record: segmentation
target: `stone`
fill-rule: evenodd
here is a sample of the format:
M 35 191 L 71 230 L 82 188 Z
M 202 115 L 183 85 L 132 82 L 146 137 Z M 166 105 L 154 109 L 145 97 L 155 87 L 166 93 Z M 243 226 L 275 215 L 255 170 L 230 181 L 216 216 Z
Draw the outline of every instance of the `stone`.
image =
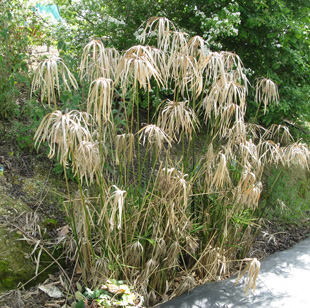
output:
M 1 249 L 0 258 L 0 291 L 8 290 L 16 287 L 20 282 L 24 283 L 31 279 L 35 274 L 35 266 L 29 256 L 31 252 L 31 246 L 24 241 L 20 240 L 23 237 L 16 231 L 6 223 L 6 219 L 10 220 L 10 217 L 22 214 L 21 212 L 30 211 L 29 207 L 19 200 L 16 200 L 0 192 L 0 216 L 1 220 L 0 227 L 0 245 Z

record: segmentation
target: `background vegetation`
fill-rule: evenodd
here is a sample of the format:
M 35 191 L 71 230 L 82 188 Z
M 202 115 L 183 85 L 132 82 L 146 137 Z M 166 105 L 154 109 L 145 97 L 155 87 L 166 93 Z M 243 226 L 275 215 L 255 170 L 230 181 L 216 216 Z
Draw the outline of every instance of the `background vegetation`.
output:
M 305 128 L 303 123 L 309 120 L 308 104 L 309 100 L 309 15 L 310 5 L 308 1 L 261 0 L 257 1 L 174 1 L 156 0 L 140 1 L 86 1 L 58 2 L 63 16 L 72 32 L 72 40 L 70 37 L 70 46 L 74 41 L 74 46 L 79 46 L 78 50 L 88 42 L 89 38 L 102 38 L 107 46 L 113 46 L 119 50 L 123 50 L 137 43 L 137 30 L 142 23 L 151 16 L 160 16 L 167 17 L 192 36 L 199 35 L 205 39 L 213 51 L 224 50 L 234 52 L 240 56 L 248 73 L 249 80 L 252 84 L 256 76 L 265 76 L 275 81 L 279 86 L 281 104 L 276 108 L 269 108 L 267 114 L 260 113 L 256 120 L 266 126 L 272 123 L 287 124 L 286 120 L 295 123 L 297 127 L 293 126 L 293 133 L 304 137 L 302 133 Z M 255 114 L 256 108 L 250 95 L 249 100 L 249 118 Z

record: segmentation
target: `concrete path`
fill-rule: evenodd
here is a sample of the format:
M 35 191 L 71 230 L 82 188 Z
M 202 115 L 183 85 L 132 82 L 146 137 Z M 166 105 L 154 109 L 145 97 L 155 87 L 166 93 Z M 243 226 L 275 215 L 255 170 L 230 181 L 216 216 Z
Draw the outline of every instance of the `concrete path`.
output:
M 310 238 L 309 238 L 294 246 L 286 251 L 278 252 L 261 261 L 261 269 L 258 276 L 255 294 L 250 291 L 246 298 L 244 294 L 244 286 L 241 281 L 237 287 L 235 287 L 236 276 L 227 280 L 209 283 L 198 287 L 189 293 L 183 295 L 161 305 L 158 307 L 165 308 L 216 308 L 220 307 L 231 308 L 243 307 L 268 308 L 310 308 Z

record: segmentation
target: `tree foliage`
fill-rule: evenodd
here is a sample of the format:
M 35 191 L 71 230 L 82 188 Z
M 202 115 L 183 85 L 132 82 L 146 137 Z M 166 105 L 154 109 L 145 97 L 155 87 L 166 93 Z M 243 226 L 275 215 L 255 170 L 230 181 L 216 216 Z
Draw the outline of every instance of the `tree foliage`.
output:
M 32 8 L 27 1 L 11 0 L 13 1 L 2 1 L 0 4 L 0 87 L 0 117 L 7 118 L 14 113 L 17 106 L 15 101 L 20 92 L 21 88 L 24 84 L 29 87 L 28 72 L 29 49 L 31 45 L 38 43 L 42 43 L 44 37 L 42 32 L 43 22 Z

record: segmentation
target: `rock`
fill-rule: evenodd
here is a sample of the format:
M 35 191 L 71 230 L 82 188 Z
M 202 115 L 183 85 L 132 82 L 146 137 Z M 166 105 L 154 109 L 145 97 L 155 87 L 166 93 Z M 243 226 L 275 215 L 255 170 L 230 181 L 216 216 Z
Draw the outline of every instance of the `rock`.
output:
M 6 224 L 4 219 L 10 219 L 10 217 L 22 214 L 22 212 L 30 211 L 29 207 L 18 199 L 18 201 L 0 192 L 0 216 L 1 220 L 0 227 L 0 245 L 1 249 L 0 258 L 0 291 L 8 290 L 16 287 L 19 282 L 24 283 L 33 277 L 35 273 L 35 267 L 30 258 L 31 248 L 25 241 L 21 241 L 21 236 L 18 232 L 13 230 L 10 226 Z

